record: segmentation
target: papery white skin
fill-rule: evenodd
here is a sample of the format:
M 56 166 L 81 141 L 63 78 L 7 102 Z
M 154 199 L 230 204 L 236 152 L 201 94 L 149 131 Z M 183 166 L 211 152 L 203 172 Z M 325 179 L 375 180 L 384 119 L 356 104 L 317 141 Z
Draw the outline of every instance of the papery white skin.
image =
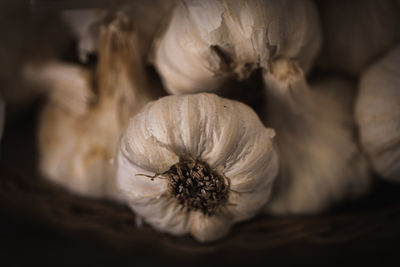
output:
M 167 96 L 149 104 L 131 120 L 121 139 L 117 162 L 118 166 L 117 174 L 118 186 L 125 196 L 125 200 L 136 213 L 158 230 L 174 234 L 185 234 L 190 232 L 198 241 L 212 241 L 224 236 L 234 223 L 247 219 L 255 215 L 269 199 L 273 181 L 276 176 L 278 168 L 278 159 L 272 143 L 274 131 L 263 126 L 254 111 L 242 103 L 203 93 L 194 95 Z M 167 191 L 168 180 L 159 178 L 151 179 L 137 174 L 155 175 L 167 171 L 172 165 L 177 163 L 180 159 L 189 157 L 207 162 L 212 169 L 229 178 L 231 183 L 228 203 L 222 211 L 210 216 L 203 215 L 200 211 L 188 211 L 182 208 L 177 200 Z
M 359 90 L 356 105 L 356 119 L 358 124 L 363 148 L 366 152 L 376 172 L 387 179 L 400 182 L 400 46 L 397 46 L 362 74 L 359 86 Z
M 393 0 L 378 1 L 374 0 L 349 0 L 345 1 L 329 0 L 322 0 L 320 6 L 321 22 L 324 34 L 324 44 L 321 51 L 321 56 L 320 65 L 326 69 L 345 72 L 355 75 L 363 71 L 366 67 L 383 54 L 389 51 L 392 47 L 400 42 L 400 33 L 399 29 L 400 21 L 400 6 Z
M 370 175 L 366 160 L 360 151 L 356 141 L 355 130 L 355 124 L 352 118 L 353 92 L 351 84 L 338 78 L 331 78 L 314 83 L 310 88 L 305 79 L 304 74 L 295 62 L 284 59 L 274 61 L 271 65 L 270 71 L 264 74 L 268 100 L 267 125 L 274 128 L 277 134 L 277 146 L 280 158 L 280 172 L 275 184 L 272 198 L 266 207 L 267 212 L 280 215 L 293 214 L 307 214 L 320 212 L 346 198 L 359 196 L 368 189 L 370 182 Z
M 114 155 L 119 138 L 130 116 L 134 114 L 150 100 L 150 95 L 147 90 L 141 54 L 138 51 L 137 37 L 132 24 L 126 16 L 119 14 L 108 24 L 102 29 L 100 45 L 99 61 L 95 78 L 90 71 L 78 66 L 61 63 L 51 63 L 36 67 L 35 83 L 44 84 L 50 88 L 49 102 L 42 113 L 39 131 L 40 169 L 46 178 L 59 184 L 71 191 L 84 196 L 95 197 L 105 197 L 119 200 L 120 196 L 115 185 L 115 169 L 111 162 Z
M 239 79 L 247 78 L 254 69 L 261 67 L 267 68 L 269 58 L 284 56 L 297 59 L 305 70 L 309 69 L 320 45 L 321 37 L 317 12 L 311 1 L 304 0 L 296 1 L 254 0 L 249 1 L 237 0 L 233 1 L 225 0 L 209 0 L 205 1 L 187 0 L 178 3 L 173 13 L 169 26 L 156 42 L 155 47 L 154 63 L 168 91 L 175 94 L 215 90 L 228 76 L 233 76 Z

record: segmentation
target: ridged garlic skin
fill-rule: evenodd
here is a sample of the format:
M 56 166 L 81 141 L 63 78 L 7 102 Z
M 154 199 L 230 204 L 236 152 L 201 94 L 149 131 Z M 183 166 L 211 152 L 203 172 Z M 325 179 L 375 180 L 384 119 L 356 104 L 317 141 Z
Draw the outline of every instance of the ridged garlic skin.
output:
M 355 113 L 360 133 L 362 146 L 369 158 L 376 172 L 384 178 L 394 181 L 400 182 L 400 46 L 397 46 L 363 73 L 360 81 Z
M 211 241 L 225 236 L 234 223 L 248 219 L 255 215 L 269 199 L 273 182 L 278 170 L 278 158 L 273 145 L 274 130 L 264 127 L 254 111 L 242 103 L 203 93 L 204 94 L 167 96 L 149 104 L 131 120 L 121 139 L 117 161 L 117 176 L 119 188 L 125 196 L 125 200 L 136 213 L 155 228 L 161 231 L 178 235 L 190 233 L 200 241 Z M 208 163 L 210 167 L 229 178 L 230 182 L 229 201 L 222 211 L 208 216 L 197 210 L 189 211 L 183 208 L 168 191 L 168 180 L 160 178 L 151 179 L 140 174 L 151 176 L 165 172 L 181 158 L 196 158 Z
M 176 94 L 215 90 L 228 77 L 233 76 L 238 79 L 243 79 L 248 77 L 254 69 L 261 67 L 267 68 L 269 58 L 284 56 L 297 59 L 305 70 L 309 69 L 320 46 L 321 36 L 317 11 L 312 2 L 305 0 L 296 1 L 254 0 L 249 1 L 239 0 L 232 1 L 226 0 L 209 0 L 205 1 L 191 0 L 179 1 L 173 13 L 169 26 L 156 42 L 154 54 L 154 63 L 163 81 L 164 85 L 170 93 Z
M 329 0 L 324 0 L 319 2 L 321 20 L 324 36 L 324 44 L 321 51 L 321 56 L 320 65 L 326 69 L 345 72 L 355 75 L 360 73 L 370 64 L 382 55 L 388 52 L 392 47 L 400 42 L 400 33 L 399 29 L 400 21 L 400 8 L 399 1 L 389 0 L 380 1 L 378 0 L 349 0 L 345 1 Z
M 304 74 L 295 63 L 283 59 L 273 63 L 269 72 L 265 74 L 265 81 L 268 92 L 268 104 L 267 125 L 274 128 L 277 134 L 276 138 L 280 161 L 280 172 L 274 186 L 272 200 L 266 205 L 266 211 L 273 214 L 284 215 L 317 213 L 323 211 L 342 200 L 349 197 L 356 197 L 368 189 L 370 182 L 370 175 L 366 160 L 360 151 L 357 142 L 355 132 L 355 124 L 352 118 L 353 94 L 354 90 L 350 84 L 344 80 L 337 78 L 324 79 L 309 86 L 305 80 Z
M 115 169 L 112 163 L 119 138 L 129 118 L 133 115 L 151 99 L 151 94 L 147 90 L 145 74 L 141 55 L 138 50 L 137 35 L 129 18 L 120 13 L 103 27 L 100 35 L 99 62 L 95 73 L 76 65 L 70 65 L 63 63 L 49 63 L 31 70 L 36 72 L 34 81 L 50 88 L 49 100 L 42 113 L 39 130 L 40 168 L 43 175 L 48 179 L 79 195 L 91 197 L 104 197 L 119 200 L 120 195 L 116 188 L 115 179 Z

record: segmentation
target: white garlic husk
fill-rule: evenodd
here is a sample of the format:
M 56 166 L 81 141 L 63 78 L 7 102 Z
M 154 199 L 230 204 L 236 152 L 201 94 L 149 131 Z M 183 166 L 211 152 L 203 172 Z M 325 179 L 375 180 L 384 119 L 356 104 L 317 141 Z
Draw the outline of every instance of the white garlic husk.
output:
M 41 117 L 39 132 L 40 164 L 41 171 L 46 178 L 66 188 L 70 191 L 83 196 L 96 197 L 105 197 L 119 200 L 120 196 L 115 185 L 115 169 L 112 162 L 119 138 L 129 118 L 133 115 L 152 98 L 147 87 L 142 57 L 139 51 L 136 33 L 130 19 L 123 14 L 119 14 L 101 29 L 99 55 L 99 62 L 94 77 L 90 71 L 78 66 L 61 63 L 52 63 L 37 69 L 37 79 L 51 87 L 49 98 Z
M 324 35 L 324 44 L 321 51 L 320 65 L 326 69 L 345 72 L 350 74 L 357 75 L 376 59 L 387 52 L 396 44 L 400 43 L 400 33 L 399 29 L 400 21 L 400 5 L 392 0 L 379 1 L 373 0 L 366 0 L 362 1 L 354 0 L 341 1 L 333 0 L 324 0 L 319 3 L 321 18 L 321 22 Z
M 239 102 L 222 98 L 212 94 L 203 94 L 167 96 L 149 104 L 130 121 L 121 139 L 117 161 L 117 173 L 118 185 L 126 201 L 136 213 L 155 228 L 161 231 L 177 235 L 190 233 L 199 241 L 211 241 L 225 236 L 234 223 L 248 219 L 257 214 L 270 197 L 271 188 L 278 170 L 278 158 L 273 145 L 274 131 L 265 127 L 251 108 Z M 181 180 L 177 168 L 184 169 Z
M 262 67 L 266 69 L 270 58 L 283 56 L 297 59 L 303 68 L 309 70 L 320 46 L 321 36 L 317 11 L 312 2 L 307 0 L 293 1 L 257 0 L 248 1 L 210 0 L 205 1 L 185 0 L 178 2 L 168 27 L 155 43 L 154 48 L 154 63 L 168 91 L 174 94 L 212 91 L 218 88 L 225 79 L 232 76 L 237 79 L 245 79 L 257 68 Z
M 376 172 L 384 178 L 394 181 L 400 182 L 400 46 L 398 46 L 391 51 L 364 72 L 361 76 L 355 112 L 357 123 L 358 123 L 362 146 L 367 154 L 372 165 Z
M 267 126 L 275 128 L 276 132 L 277 147 L 280 158 L 280 172 L 275 184 L 272 198 L 266 207 L 267 212 L 280 215 L 305 214 L 311 214 L 323 211 L 342 200 L 346 198 L 356 197 L 367 191 L 370 183 L 370 174 L 367 162 L 360 150 L 356 141 L 355 124 L 352 117 L 353 95 L 354 91 L 350 83 L 338 78 L 330 78 L 313 83 L 311 87 L 307 84 L 303 72 L 295 62 L 285 59 L 280 59 L 272 62 L 269 71 L 264 74 L 268 100 Z

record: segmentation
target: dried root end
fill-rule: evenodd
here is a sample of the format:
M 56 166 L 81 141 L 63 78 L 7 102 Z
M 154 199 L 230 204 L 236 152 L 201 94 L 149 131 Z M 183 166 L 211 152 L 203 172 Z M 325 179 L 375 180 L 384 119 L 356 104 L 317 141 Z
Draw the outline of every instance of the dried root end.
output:
M 171 166 L 169 170 L 163 174 L 169 178 L 169 185 L 168 183 L 169 192 L 182 206 L 184 208 L 188 210 L 197 210 L 206 215 L 214 215 L 219 209 L 227 204 L 230 184 L 228 179 L 222 175 L 211 169 L 207 163 L 197 160 L 190 159 L 186 160 L 181 160 L 177 163 Z

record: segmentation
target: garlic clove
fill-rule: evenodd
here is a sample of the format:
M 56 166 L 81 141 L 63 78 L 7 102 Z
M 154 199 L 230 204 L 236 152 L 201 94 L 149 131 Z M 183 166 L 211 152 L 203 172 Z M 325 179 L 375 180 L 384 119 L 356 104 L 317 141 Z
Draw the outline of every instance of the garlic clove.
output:
M 121 167 L 118 171 L 119 178 L 122 184 L 126 184 L 126 188 L 134 188 L 138 190 L 132 190 L 125 193 L 128 197 L 128 199 L 134 199 L 145 198 L 158 197 L 167 190 L 167 183 L 165 182 L 154 183 L 149 177 L 154 176 L 154 172 L 147 171 L 147 170 L 142 168 L 138 165 L 136 160 L 127 160 L 130 158 L 128 154 L 124 154 L 126 153 L 124 148 L 121 143 L 121 149 L 120 154 L 117 155 L 117 160 Z M 135 179 L 131 179 L 132 173 L 137 173 Z
M 327 79 L 314 83 L 310 87 L 305 80 L 304 74 L 300 67 L 294 62 L 284 62 L 288 59 L 280 59 L 271 63 L 270 71 L 265 73 L 264 78 L 267 89 L 268 105 L 267 124 L 275 128 L 277 135 L 276 139 L 280 158 L 280 168 L 279 175 L 274 186 L 272 199 L 266 206 L 267 212 L 275 214 L 306 214 L 320 212 L 349 197 L 356 197 L 367 191 L 370 185 L 371 177 L 366 160 L 360 151 L 354 134 L 355 126 L 352 116 L 353 94 L 352 86 L 344 80 L 336 78 Z
M 180 206 L 176 205 L 175 200 L 167 198 L 163 196 L 147 198 L 141 198 L 134 201 L 135 211 L 140 217 L 146 218 L 147 222 L 151 224 L 155 229 L 172 234 L 177 235 L 181 235 L 185 234 L 189 231 L 190 227 L 191 214 L 184 212 Z M 129 199 L 127 204 L 131 204 Z
M 154 227 L 165 232 L 171 232 L 168 225 L 177 223 L 161 221 L 157 218 L 166 216 L 153 213 L 151 206 L 140 204 L 150 198 L 171 200 L 184 214 L 188 225 L 182 223 L 180 233 L 190 233 L 200 241 L 216 240 L 229 230 L 218 231 L 220 222 L 229 219 L 225 227 L 230 228 L 233 222 L 245 220 L 255 215 L 269 198 L 272 185 L 277 173 L 278 158 L 271 140 L 274 136 L 273 130 L 266 130 L 255 113 L 248 107 L 241 103 L 221 98 L 212 94 L 195 94 L 197 95 L 167 96 L 149 104 L 138 114 L 130 120 L 128 126 L 122 136 L 117 159 L 117 180 L 119 188 L 132 209 Z M 231 203 L 230 197 L 241 203 L 236 206 Z
M 204 91 L 212 91 L 219 87 L 224 80 L 229 77 L 234 77 L 238 79 L 245 79 L 256 69 L 260 67 L 267 68 L 269 58 L 284 56 L 298 59 L 304 69 L 309 70 L 320 45 L 321 39 L 317 12 L 311 1 L 229 1 L 221 0 L 199 1 L 186 0 L 178 3 L 174 11 L 168 27 L 155 43 L 154 63 L 162 78 L 164 84 L 168 91 L 174 94 Z
M 232 215 L 233 219 L 230 219 L 234 222 L 238 222 L 246 220 L 254 216 L 258 211 L 263 208 L 269 199 L 270 199 L 272 190 L 272 183 L 266 179 L 263 181 L 258 183 L 257 187 L 249 189 L 243 187 L 242 185 L 238 186 L 231 186 L 230 199 L 231 207 L 230 205 L 229 210 Z M 251 191 L 251 194 L 247 193 Z
M 359 90 L 356 103 L 355 114 L 359 129 L 363 148 L 367 154 L 372 165 L 376 172 L 384 178 L 394 181 L 400 181 L 400 118 L 400 81 L 399 77 L 400 59 L 400 46 L 397 46 L 382 58 L 372 65 L 362 74 L 359 85 Z
M 381 1 L 370 0 L 362 1 L 353 0 L 347 1 L 324 0 L 319 3 L 321 18 L 321 22 L 324 34 L 324 45 L 321 51 L 321 56 L 319 64 L 326 69 L 344 72 L 355 75 L 361 72 L 378 57 L 386 52 L 400 42 L 400 31 L 397 29 L 400 24 L 400 6 L 393 0 Z
M 233 222 L 230 222 L 228 217 L 214 216 L 206 216 L 200 212 L 196 212 L 193 216 L 191 230 L 190 230 L 192 234 L 195 238 L 201 242 L 205 242 L 214 241 L 226 236 L 230 229 Z

